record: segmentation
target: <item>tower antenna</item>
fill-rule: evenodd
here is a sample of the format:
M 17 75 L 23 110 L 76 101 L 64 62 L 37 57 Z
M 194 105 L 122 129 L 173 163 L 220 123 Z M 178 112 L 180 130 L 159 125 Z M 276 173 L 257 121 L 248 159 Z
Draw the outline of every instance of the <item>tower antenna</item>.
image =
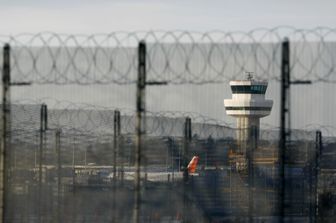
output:
M 254 72 L 249 71 L 245 71 L 245 72 L 247 76 L 247 80 L 251 80 L 249 81 L 253 80 L 253 76 Z

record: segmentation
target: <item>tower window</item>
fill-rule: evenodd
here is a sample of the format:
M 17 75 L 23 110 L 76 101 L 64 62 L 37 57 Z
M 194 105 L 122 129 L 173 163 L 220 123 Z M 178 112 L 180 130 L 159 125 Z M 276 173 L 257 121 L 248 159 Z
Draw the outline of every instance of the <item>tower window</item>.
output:
M 226 107 L 226 110 L 244 111 L 271 111 L 271 107 L 238 107 L 240 106 L 235 107 L 229 106 L 230 107 Z
M 265 94 L 267 87 L 268 86 L 262 85 L 234 85 L 230 87 L 232 88 L 231 89 L 233 94 Z

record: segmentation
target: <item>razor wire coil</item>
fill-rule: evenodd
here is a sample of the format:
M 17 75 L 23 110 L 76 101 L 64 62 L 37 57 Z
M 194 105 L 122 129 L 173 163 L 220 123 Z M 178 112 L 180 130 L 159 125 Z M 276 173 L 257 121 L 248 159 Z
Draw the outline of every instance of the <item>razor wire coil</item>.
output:
M 253 71 L 258 79 L 279 80 L 280 65 L 281 43 L 284 37 L 288 37 L 291 42 L 291 67 L 293 80 L 300 79 L 310 80 L 314 82 L 335 82 L 336 50 L 336 30 L 332 28 L 318 28 L 309 30 L 286 27 L 279 27 L 271 29 L 257 29 L 246 32 L 228 32 L 216 31 L 203 33 L 182 31 L 114 32 L 107 34 L 79 35 L 60 34 L 47 32 L 35 34 L 1 35 L 0 43 L 10 43 L 12 50 L 12 79 L 16 81 L 26 81 L 37 84 L 132 84 L 136 82 L 137 62 L 137 45 L 141 39 L 147 42 L 147 75 L 149 80 L 160 81 L 165 81 L 171 84 L 199 84 L 225 82 L 243 75 L 245 71 Z

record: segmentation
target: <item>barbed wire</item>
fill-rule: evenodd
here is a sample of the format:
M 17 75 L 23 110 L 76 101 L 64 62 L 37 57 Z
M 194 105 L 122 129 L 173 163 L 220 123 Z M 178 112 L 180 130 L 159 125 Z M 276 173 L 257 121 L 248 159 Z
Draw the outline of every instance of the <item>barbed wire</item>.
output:
M 65 131 L 95 132 L 95 135 L 100 134 L 112 134 L 114 131 L 113 127 L 114 119 L 114 111 L 120 111 L 121 115 L 121 132 L 124 134 L 134 134 L 135 130 L 135 111 L 127 108 L 115 108 L 98 106 L 94 105 L 55 100 L 53 99 L 44 99 L 42 100 L 21 100 L 13 101 L 11 108 L 11 125 L 12 129 L 25 129 L 34 131 L 38 131 L 40 127 L 40 109 L 41 105 L 47 102 L 48 106 L 48 128 L 53 129 L 62 129 Z M 185 117 L 190 117 L 197 126 L 198 130 L 195 134 L 202 135 L 203 130 L 214 136 L 224 135 L 215 128 L 224 128 L 231 129 L 228 123 L 205 116 L 197 113 L 189 112 L 170 111 L 162 112 L 156 112 L 146 111 L 146 135 L 164 136 L 162 135 L 183 136 L 183 125 Z
M 256 78 L 272 80 L 278 80 L 280 75 L 280 59 L 281 49 L 280 44 L 284 37 L 288 37 L 291 42 L 291 61 L 292 79 L 308 79 L 314 82 L 335 82 L 336 54 L 336 28 L 320 27 L 313 29 L 298 29 L 290 27 L 278 27 L 271 29 L 255 29 L 248 32 L 230 32 L 216 31 L 210 32 L 162 31 L 114 32 L 106 34 L 80 35 L 59 34 L 50 32 L 31 34 L 5 35 L 0 36 L 0 44 L 10 43 L 12 50 L 12 80 L 17 81 L 25 81 L 37 84 L 130 84 L 135 83 L 137 75 L 137 45 L 141 39 L 147 42 L 147 76 L 149 80 L 166 81 L 171 84 L 199 84 L 225 82 L 243 75 L 245 71 L 253 71 Z
M 18 141 L 33 143 L 38 135 L 40 130 L 40 109 L 43 104 L 48 103 L 48 134 L 54 134 L 56 130 L 61 130 L 63 137 L 71 139 L 75 138 L 84 143 L 97 141 L 111 143 L 114 131 L 114 111 L 119 111 L 121 116 L 120 120 L 121 134 L 132 139 L 135 134 L 136 117 L 135 112 L 130 109 L 105 107 L 87 104 L 55 100 L 56 99 L 42 99 L 40 100 L 21 100 L 13 101 L 11 107 L 10 130 L 7 132 L 13 141 L 20 142 Z M 237 136 L 237 128 L 221 120 L 217 120 L 197 113 L 189 112 L 170 111 L 154 112 L 146 111 L 146 137 L 175 137 L 182 138 L 184 135 L 184 122 L 187 117 L 191 118 L 192 122 L 192 133 L 194 139 L 206 139 L 210 138 L 217 139 L 229 139 L 234 140 Z M 315 139 L 315 131 L 323 128 L 323 126 L 310 125 L 303 129 L 292 129 L 292 140 L 305 140 L 309 141 Z M 272 141 L 277 141 L 279 136 L 279 128 L 271 125 L 263 125 L 260 132 L 260 139 Z M 324 126 L 332 136 L 335 130 Z
M 146 40 L 148 49 L 148 58 L 147 74 L 148 80 L 165 81 L 171 84 L 201 84 L 227 81 L 240 76 L 246 71 L 253 71 L 258 79 L 278 80 L 280 70 L 280 44 L 284 35 L 291 39 L 292 79 L 308 79 L 314 82 L 321 81 L 335 82 L 335 29 L 319 28 L 312 30 L 300 30 L 292 28 L 277 28 L 275 29 L 258 29 L 247 33 L 237 32 L 226 33 L 222 32 L 199 33 L 195 32 L 121 32 L 99 35 L 67 35 L 51 33 L 27 34 L 0 37 L 0 43 L 8 42 L 12 48 L 12 81 L 22 81 L 37 84 L 134 84 L 137 76 L 137 45 L 140 40 Z M 127 164 L 131 166 L 134 159 L 135 111 L 131 109 L 82 104 L 52 99 L 26 100 L 12 101 L 10 109 L 10 128 L 6 135 L 9 139 L 8 152 L 11 169 L 17 169 L 16 160 L 20 160 L 19 169 L 28 168 L 35 172 L 37 164 L 57 166 L 75 165 L 82 164 L 86 166 L 90 163 L 109 165 Z M 209 155 L 217 156 L 213 163 L 217 160 L 222 160 L 236 140 L 238 129 L 221 120 L 217 120 L 198 113 L 173 111 L 153 112 L 146 110 L 144 144 L 144 157 L 153 163 L 161 162 L 158 166 L 168 172 L 177 160 L 181 161 L 181 152 L 183 148 L 184 122 L 187 116 L 192 119 L 192 139 L 190 143 L 190 151 L 197 153 L 206 161 Z M 309 125 L 300 130 L 291 129 L 291 140 L 298 145 L 293 153 L 299 151 L 294 158 L 298 161 L 305 161 L 309 159 L 309 153 L 315 150 L 315 130 L 321 129 L 334 134 L 336 128 L 328 126 Z M 278 151 L 279 131 L 277 127 L 267 126 L 260 131 L 260 154 L 267 148 L 270 157 Z M 121 142 L 119 154 L 113 154 L 114 113 L 115 109 L 121 112 Z M 43 102 L 48 105 L 48 129 L 41 135 L 40 128 L 40 108 Z M 21 181 L 25 188 L 33 188 L 29 184 L 37 186 L 32 176 L 30 180 Z M 104 199 L 111 199 L 107 196 L 100 200 L 94 193 L 99 204 L 96 209 L 108 206 Z M 226 142 L 215 147 L 209 146 L 211 139 Z M 56 130 L 60 130 L 60 148 L 56 155 L 57 146 Z M 231 192 L 231 169 L 230 167 L 230 208 L 232 194 L 242 195 L 241 191 Z M 233 183 L 234 187 L 246 188 L 246 182 Z M 215 200 L 219 197 L 229 197 L 225 193 L 217 195 Z M 171 138 L 175 145 L 167 145 Z M 266 187 L 267 176 L 262 176 Z M 223 192 L 224 184 L 217 187 Z M 85 198 L 80 193 L 76 193 L 79 198 Z M 161 187 L 160 194 L 167 194 Z M 116 155 L 119 161 L 112 162 Z M 73 180 L 77 176 L 73 170 Z M 60 178 L 59 185 L 65 183 Z M 27 200 L 38 196 L 28 196 Z M 65 210 L 64 202 L 60 207 Z M 54 184 L 50 188 L 56 191 Z M 29 175 L 25 171 L 21 175 Z M 198 186 L 210 185 L 202 183 Z M 43 151 L 43 156 L 37 154 Z M 302 188 L 309 188 L 304 184 Z M 118 207 L 122 210 L 130 209 Z M 308 183 L 300 178 L 301 182 Z

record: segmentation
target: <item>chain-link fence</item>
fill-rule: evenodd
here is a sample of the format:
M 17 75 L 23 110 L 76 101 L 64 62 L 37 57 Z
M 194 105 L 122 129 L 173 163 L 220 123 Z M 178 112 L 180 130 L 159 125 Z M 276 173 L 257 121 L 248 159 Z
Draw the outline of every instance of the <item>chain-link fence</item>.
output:
M 13 105 L 12 112 L 18 115 L 12 122 L 10 134 L 10 156 L 8 180 L 8 206 L 6 218 L 9 222 L 32 221 L 52 222 L 56 219 L 62 222 L 108 222 L 114 220 L 118 222 L 132 222 L 134 196 L 135 160 L 135 116 L 120 110 L 120 130 L 114 129 L 114 110 L 82 110 L 76 109 L 48 110 L 48 127 L 41 132 L 39 115 L 42 105 Z M 245 150 L 253 149 L 253 197 L 249 197 L 249 177 L 252 173 L 247 167 L 246 152 L 237 153 L 237 130 L 214 120 L 208 122 L 207 118 L 194 116 L 191 125 L 192 137 L 188 139 L 184 134 L 185 116 L 171 116 L 160 114 L 147 116 L 147 124 L 156 129 L 149 129 L 143 143 L 141 175 L 141 221 L 148 222 L 166 221 L 171 222 L 185 220 L 199 222 L 219 220 L 232 221 L 250 217 L 267 220 L 277 215 L 278 189 L 279 184 L 277 162 L 279 131 L 270 129 L 261 131 L 257 147 L 252 149 L 253 144 L 247 142 Z M 311 172 L 308 165 L 312 165 L 312 154 L 315 150 L 314 132 L 300 131 L 292 131 L 292 147 L 287 160 L 290 166 L 287 168 L 288 192 L 287 202 L 292 205 L 287 214 L 302 217 L 307 221 L 309 214 L 309 191 L 311 186 L 308 177 Z M 186 183 L 183 174 L 184 163 L 197 154 L 199 158 L 197 173 L 189 176 Z M 81 117 L 85 114 L 86 119 L 101 123 L 103 118 L 105 125 L 92 126 L 79 119 L 68 123 L 66 117 Z M 115 130 L 120 134 L 115 138 Z M 75 129 L 76 124 L 83 124 Z
M 283 126 L 287 134 L 284 148 L 278 125 L 262 125 L 261 129 L 249 128 L 244 130 L 248 136 L 242 141 L 238 136 L 243 130 L 214 114 L 210 103 L 218 104 L 217 96 L 223 109 L 222 92 L 207 93 L 222 84 L 220 88 L 229 88 L 228 80 L 243 79 L 244 71 L 253 71 L 255 79 L 269 80 L 278 89 L 281 78 L 282 40 L 285 35 L 291 39 L 290 61 L 291 81 L 310 80 L 314 85 L 329 86 L 328 93 L 334 89 L 329 84 L 335 82 L 335 30 L 328 28 L 303 30 L 283 28 L 253 30 L 247 33 L 146 32 L 115 33 L 86 36 L 48 33 L 1 36 L 0 41 L 10 45 L 0 58 L 4 62 L 1 66 L 3 79 L 2 124 L 3 192 L 3 222 L 248 222 L 291 222 L 333 222 L 335 218 L 335 130 L 329 108 L 324 103 L 318 115 L 330 118 L 330 126 L 301 122 L 305 129 L 295 129 L 290 126 Z M 74 97 L 78 92 L 86 97 L 93 93 L 100 95 L 89 103 L 82 103 L 79 96 Z M 56 87 L 67 86 L 73 87 L 73 91 L 58 90 L 52 98 L 44 97 Z M 108 105 L 102 107 L 100 100 L 104 94 L 111 94 L 115 96 Z M 138 46 L 140 40 L 145 40 L 147 50 L 142 59 Z M 195 99 L 194 107 L 203 108 L 187 110 L 184 104 Z M 272 112 L 280 115 L 278 98 L 274 96 L 275 106 Z M 178 111 L 161 110 L 164 102 Z M 302 96 L 295 89 L 293 101 Z M 174 95 L 170 100 L 162 100 L 169 94 Z M 145 93 L 146 85 L 160 85 L 149 88 Z M 305 103 L 311 103 L 309 98 L 304 98 Z M 189 95 L 195 95 L 201 99 L 197 100 Z M 293 113 L 300 110 L 300 103 Z M 196 164 L 196 171 L 189 169 Z M 305 86 L 303 93 L 311 89 Z M 36 89 L 34 93 L 29 92 L 31 88 Z M 175 85 L 170 88 L 161 85 Z

